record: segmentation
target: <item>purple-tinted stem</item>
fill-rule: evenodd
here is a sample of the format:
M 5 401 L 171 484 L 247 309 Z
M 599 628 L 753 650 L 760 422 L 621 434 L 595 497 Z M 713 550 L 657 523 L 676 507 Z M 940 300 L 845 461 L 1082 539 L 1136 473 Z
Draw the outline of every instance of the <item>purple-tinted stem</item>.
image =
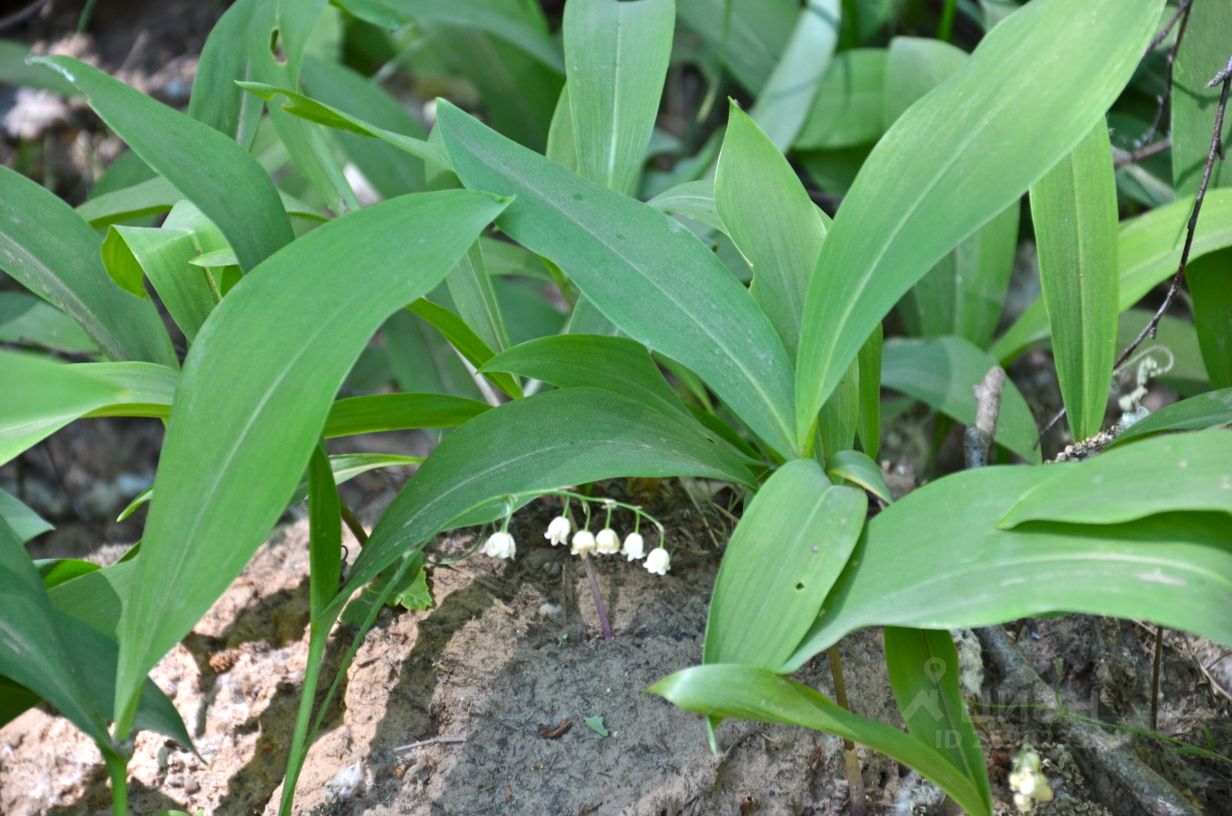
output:
M 607 614 L 599 585 L 591 564 L 591 558 L 587 555 L 583 555 L 582 559 L 584 563 L 589 584 L 596 607 L 597 613 L 601 627 L 603 638 L 608 641 L 614 637 Z

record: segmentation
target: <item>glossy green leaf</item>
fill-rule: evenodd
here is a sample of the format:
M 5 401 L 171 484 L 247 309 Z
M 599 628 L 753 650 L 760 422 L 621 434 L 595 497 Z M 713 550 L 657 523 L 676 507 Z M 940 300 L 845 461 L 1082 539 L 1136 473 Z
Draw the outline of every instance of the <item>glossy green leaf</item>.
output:
M 990 784 L 982 747 L 961 692 L 959 682 L 960 669 L 958 655 L 950 634 L 945 631 L 886 627 L 884 633 L 887 671 L 896 701 L 911 735 L 924 744 L 936 747 L 956 769 L 977 787 L 987 812 L 993 810 Z
M 638 0 L 632 3 L 615 0 L 574 0 L 564 6 L 563 29 L 568 96 L 579 176 L 618 192 L 630 195 L 635 189 L 657 115 L 672 46 L 675 18 L 675 0 Z
M 159 229 L 112 225 L 108 230 L 101 249 L 104 265 L 115 282 L 132 293 L 146 297 L 144 280 L 148 277 L 166 308 L 190 343 L 214 306 L 218 294 L 212 280 L 206 280 L 210 272 L 190 266 L 190 261 L 202 252 L 193 233 L 187 230 L 163 228 Z
M 1120 444 L 1125 441 L 1143 438 L 1161 432 L 1199 430 L 1232 424 L 1232 388 L 1224 388 L 1198 395 L 1162 408 L 1136 423 L 1119 435 L 1113 444 Z
M 245 269 L 251 269 L 294 237 L 272 181 L 252 156 L 232 141 L 213 129 L 179 113 L 91 67 L 69 57 L 45 57 L 39 61 L 56 69 L 83 91 L 94 110 L 148 165 L 182 191 L 225 234 Z
M 714 180 L 705 179 L 684 183 L 668 189 L 650 199 L 647 204 L 652 207 L 670 215 L 687 217 L 719 230 L 727 229 L 717 211 L 714 189 Z
M 818 90 L 807 120 L 795 141 L 796 149 L 838 148 L 875 142 L 885 130 L 883 93 L 888 53 L 883 49 L 854 49 L 842 52 L 834 57 Z
M 99 229 L 116 224 L 166 212 L 173 209 L 177 203 L 187 204 L 186 198 L 173 184 L 160 176 L 100 195 L 84 202 L 76 208 L 77 214 L 86 220 L 90 226 Z M 289 216 L 316 224 L 326 220 L 325 216 L 299 199 L 280 191 L 279 195 L 284 208 Z
M 122 389 L 89 377 L 72 367 L 61 365 L 36 356 L 0 351 L 0 380 L 5 383 L 6 397 L 0 404 L 0 463 L 4 463 L 78 417 L 101 405 L 119 398 Z
M 956 769 L 941 752 L 909 735 L 882 723 L 861 717 L 839 706 L 812 689 L 767 670 L 748 666 L 719 664 L 694 667 L 671 675 L 650 686 L 649 691 L 664 697 L 684 710 L 706 715 L 796 725 L 859 742 L 913 768 L 936 784 L 971 815 L 987 816 L 991 814 L 977 786 Z
M 451 0 L 385 0 L 386 4 L 400 13 L 404 18 L 424 24 L 443 24 L 486 33 L 502 40 L 522 51 L 558 73 L 565 73 L 565 63 L 559 48 L 548 35 L 545 22 L 536 8 L 516 0 L 497 0 L 483 3 L 455 2 Z
M 35 567 L 43 581 L 45 589 L 50 590 L 59 585 L 68 581 L 99 570 L 100 566 L 90 562 L 78 559 L 63 558 L 61 559 L 40 559 L 34 561 Z M 105 702 L 110 704 L 110 697 Z
M 808 0 L 801 8 L 792 33 L 775 68 L 761 89 L 750 112 L 751 117 L 779 151 L 787 151 L 803 128 L 828 69 L 837 43 L 840 20 L 840 0 Z
M 1084 439 L 1097 434 L 1102 425 L 1116 351 L 1116 323 L 1118 311 L 1118 208 L 1107 125 L 1101 120 L 1084 140 L 1031 188 L 1030 202 L 1035 231 L 1042 295 L 1049 317 L 1058 380 L 1073 438 Z
M 0 295 L 0 342 L 20 346 L 30 346 L 47 350 L 86 355 L 97 353 L 98 346 L 72 317 L 54 306 L 25 292 L 3 291 Z
M 895 338 L 885 342 L 881 385 L 920 400 L 965 425 L 974 424 L 978 404 L 972 390 L 997 363 L 990 355 L 959 337 L 940 337 L 914 340 Z M 995 437 L 997 443 L 1031 463 L 1040 463 L 1040 451 L 1035 446 L 1038 430 L 1030 410 L 1014 383 L 1006 381 Z
M 858 404 L 857 433 L 862 449 L 872 458 L 877 457 L 880 441 L 881 415 L 881 391 L 884 335 L 882 326 L 879 324 L 859 352 L 857 359 L 858 389 Z
M 1162 0 L 1094 0 L 1078 10 L 1064 0 L 1036 0 L 1018 11 L 986 36 L 962 70 L 903 114 L 873 150 L 826 239 L 807 297 L 797 369 L 797 439 L 806 441 L 818 411 L 877 323 L 909 288 L 958 243 L 1012 203 L 1083 138 L 1123 88 L 1154 31 Z
M 703 651 L 704 663 L 731 663 L 776 670 L 795 650 L 847 560 L 859 536 L 868 502 L 862 491 L 832 484 L 815 460 L 794 460 L 775 471 L 756 493 L 732 535 L 723 558 L 711 601 Z
M 722 69 L 729 71 L 746 90 L 755 93 L 761 90 L 772 75 L 790 39 L 797 22 L 800 8 L 796 0 L 677 0 L 677 12 L 683 22 L 701 36 L 708 52 Z
M 309 519 L 309 534 L 311 567 L 309 584 L 310 616 L 314 623 L 318 621 L 329 602 L 338 591 L 341 575 L 342 525 L 340 501 L 329 460 L 319 445 L 314 451 L 309 462 L 307 484 Z
M 72 316 L 109 356 L 116 360 L 137 359 L 175 365 L 175 359 L 170 342 L 154 307 L 118 289 L 107 276 L 98 256 L 99 238 L 73 210 L 51 192 L 8 168 L 0 168 L 0 267 L 25 288 Z
M 1080 525 L 1037 523 L 1011 531 L 998 528 L 999 521 L 1026 492 L 1054 477 L 1051 468 L 993 466 L 952 474 L 912 492 L 871 520 L 848 565 L 804 642 L 783 669 L 791 672 L 856 628 L 887 625 L 942 629 L 981 626 L 1056 612 L 1072 612 L 1150 620 L 1166 627 L 1187 630 L 1225 644 L 1232 644 L 1232 618 L 1210 613 L 1232 605 L 1232 517 L 1216 513 L 1164 514 L 1121 525 Z
M 541 338 L 524 343 L 492 358 L 484 366 L 484 371 L 507 371 L 524 377 L 542 380 L 562 388 L 585 386 L 600 388 L 636 398 L 643 403 L 671 411 L 685 413 L 685 407 L 667 383 L 644 346 L 630 339 L 606 336 L 569 334 Z
M 1176 272 L 1185 239 L 1187 222 L 1193 207 L 1193 198 L 1187 197 L 1123 222 L 1119 231 L 1118 254 L 1120 267 L 1119 309 L 1123 311 L 1134 305 L 1158 284 L 1170 278 Z M 1232 247 L 1232 189 L 1221 188 L 1208 191 L 1197 226 L 1190 255 L 1191 262 L 1209 253 Z M 1009 362 L 1033 343 L 1048 337 L 1048 321 L 1043 302 L 1039 300 L 1032 304 L 992 346 L 991 351 L 1000 360 Z
M 421 298 L 408 306 L 408 310 L 428 322 L 472 365 L 478 369 L 483 367 L 496 353 L 472 330 L 468 324 L 451 311 L 424 298 Z M 522 397 L 522 391 L 517 379 L 495 372 L 488 379 L 510 397 L 516 399 Z
M 458 175 L 467 186 L 517 197 L 500 221 L 501 229 L 528 248 L 567 269 L 578 288 L 622 331 L 693 370 L 762 438 L 782 451 L 791 451 L 790 414 L 790 361 L 770 324 L 750 296 L 705 246 L 678 224 L 648 206 L 591 184 L 545 158 L 512 144 L 443 100 L 438 107 L 438 122 Z
M 53 612 L 42 583 L 18 538 L 7 524 L 0 522 L 0 583 L 6 588 L 0 595 L 0 674 L 28 689 L 49 703 L 93 739 L 105 751 L 111 744 L 104 717 L 88 693 L 88 681 L 81 666 L 74 661 L 56 625 Z
M 714 180 L 714 200 L 727 231 L 753 271 L 752 293 L 773 324 L 790 355 L 794 355 L 798 341 L 800 320 L 810 277 L 827 231 L 828 220 L 813 202 L 785 157 L 756 123 L 733 103 L 730 107 L 727 128 Z
M 326 439 L 366 433 L 419 428 L 442 428 L 455 427 L 488 410 L 489 406 L 480 402 L 449 395 L 397 393 L 346 398 L 334 402 L 330 409 L 322 434 Z
M 969 57 L 963 50 L 941 40 L 900 36 L 892 39 L 887 50 L 884 92 L 882 97 L 884 122 L 887 127 L 893 124 L 908 108 L 934 88 L 961 70 Z
M 14 496 L 4 490 L 0 490 L 0 523 L 6 524 L 11 532 L 15 535 L 19 543 L 23 544 L 46 532 L 51 531 L 54 527 Z
M 466 362 L 440 331 L 423 319 L 407 310 L 403 310 L 387 319 L 381 330 L 384 374 L 380 377 L 382 386 L 391 377 L 399 391 L 413 393 L 432 393 L 447 394 L 478 400 L 486 398 Z
M 1232 434 L 1220 429 L 1200 432 L 1160 436 L 1126 447 L 1109 451 L 1088 461 L 1050 469 L 1055 476 L 1026 493 L 1002 519 L 1001 526 L 1007 530 L 1031 521 L 1049 521 L 1079 524 L 1115 524 L 1173 511 L 1219 511 L 1232 514 Z
M 267 0 L 237 0 L 223 14 L 211 30 L 202 50 L 194 80 L 188 110 L 189 116 L 225 134 L 247 149 L 254 139 L 262 105 L 235 85 L 235 81 L 253 77 L 252 53 L 249 46 L 249 33 L 253 27 L 253 14 L 259 4 Z
M 826 472 L 831 479 L 848 481 L 871 493 L 888 504 L 893 502 L 893 498 L 885 480 L 883 472 L 878 464 L 865 453 L 852 450 L 838 451 L 827 457 Z
M 1172 179 L 1177 195 L 1195 195 L 1202 176 L 1211 144 L 1216 113 L 1221 93 L 1220 85 L 1208 86 L 1212 78 L 1225 67 L 1229 59 L 1227 33 L 1232 27 L 1232 3 L 1196 3 L 1190 11 L 1188 23 L 1173 66 L 1170 102 Z M 1232 186 L 1232 170 L 1222 161 L 1216 160 L 1209 183 L 1211 188 Z M 1232 120 L 1225 119 L 1221 142 L 1226 142 L 1232 132 Z
M 1232 251 L 1225 250 L 1196 259 L 1188 264 L 1185 272 L 1186 282 L 1192 301 L 1193 317 L 1207 373 L 1212 386 L 1221 387 L 1232 385 Z
M 504 204 L 490 197 L 458 190 L 402 197 L 349 214 L 303 236 L 242 280 L 212 313 L 189 354 L 166 435 L 139 563 L 142 580 L 126 604 L 120 627 L 121 653 L 115 703 L 120 734 L 127 733 L 138 679 L 194 624 L 239 572 L 285 507 L 325 422 L 332 396 L 368 340 L 388 314 L 434 287 Z
M 445 438 L 386 511 L 351 572 L 345 594 L 372 579 L 407 550 L 418 547 L 460 517 L 503 496 L 626 476 L 696 475 L 748 484 L 752 479 L 739 457 L 724 446 L 702 436 L 691 419 L 607 390 L 581 387 L 553 391 L 506 404 L 475 418 Z

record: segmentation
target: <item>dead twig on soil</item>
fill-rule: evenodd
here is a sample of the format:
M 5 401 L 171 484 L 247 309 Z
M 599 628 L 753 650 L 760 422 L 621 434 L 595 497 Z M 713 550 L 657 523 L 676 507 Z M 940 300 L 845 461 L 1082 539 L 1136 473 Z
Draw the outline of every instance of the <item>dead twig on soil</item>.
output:
M 392 752 L 397 753 L 406 752 L 423 748 L 435 745 L 452 744 L 462 744 L 467 742 L 468 738 L 464 736 L 437 736 L 393 748 Z
M 1071 746 L 1100 797 L 1105 801 L 1122 803 L 1120 813 L 1153 816 L 1195 816 L 1199 814 L 1181 792 L 1117 741 L 1089 722 L 1059 715 L 1052 724 L 1060 737 Z M 994 693 L 1002 699 L 1020 699 L 1027 697 L 1038 701 L 1041 708 L 1062 715 L 1067 710 L 1059 695 L 1042 680 L 1013 640 L 999 626 L 976 629 L 985 659 L 997 672 L 1000 678 Z
M 848 784 L 852 816 L 867 816 L 867 798 L 862 776 L 860 763 L 855 742 L 844 739 L 844 769 Z M 835 702 L 843 709 L 850 710 L 847 698 L 840 657 L 837 646 L 832 646 L 827 653 L 835 687 Z
M 1006 377 L 1005 371 L 999 366 L 994 366 L 989 370 L 980 384 L 973 388 L 977 403 L 976 423 L 965 430 L 963 447 L 965 464 L 968 469 L 986 466 L 994 440 Z

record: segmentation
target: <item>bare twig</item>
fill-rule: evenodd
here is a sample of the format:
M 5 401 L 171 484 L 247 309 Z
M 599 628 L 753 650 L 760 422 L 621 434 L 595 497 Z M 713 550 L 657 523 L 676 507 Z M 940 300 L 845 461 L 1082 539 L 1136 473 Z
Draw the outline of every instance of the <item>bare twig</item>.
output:
M 1129 165 L 1134 164 L 1168 150 L 1172 147 L 1172 136 L 1166 136 L 1156 141 L 1131 151 L 1133 152 L 1114 149 L 1114 169 L 1120 169 Z
M 1198 812 L 1182 793 L 1115 739 L 1090 722 L 1065 715 L 1066 707 L 1058 694 L 1040 678 L 1013 640 L 1000 627 L 986 627 L 977 630 L 984 658 L 998 672 L 997 695 L 1005 699 L 1016 700 L 1026 697 L 1037 701 L 1040 707 L 1059 715 L 1052 723 L 1059 737 L 1074 749 L 1076 756 L 1085 768 L 1095 770 L 1088 773 L 1103 800 L 1121 802 L 1119 813 L 1140 813 L 1149 816 L 1198 816 Z
M 1170 21 L 1152 41 L 1144 53 L 1144 58 L 1152 52 L 1164 41 L 1178 21 L 1180 23 L 1174 44 L 1168 49 L 1165 85 L 1164 91 L 1157 98 L 1157 107 L 1155 116 L 1149 129 L 1134 144 L 1135 150 L 1142 147 L 1155 138 L 1162 123 L 1172 88 L 1175 61 L 1188 24 L 1192 0 L 1182 0 Z
M 1153 731 L 1158 730 L 1158 712 L 1159 692 L 1162 658 L 1164 627 L 1158 626 L 1155 633 L 1150 709 L 1150 726 Z
M 849 789 L 852 816 L 867 816 L 867 798 L 863 782 L 860 762 L 855 743 L 850 740 L 844 740 L 844 770 Z M 849 709 L 840 657 L 837 646 L 832 646 L 827 652 L 835 689 L 835 702 L 843 709 Z
M 977 411 L 975 424 L 967 428 L 964 435 L 964 457 L 967 468 L 977 468 L 987 464 L 994 439 L 1006 377 L 1005 371 L 999 366 L 994 366 L 987 373 L 982 382 L 973 388 L 977 402 Z
M 410 751 L 435 745 L 454 744 L 462 744 L 466 743 L 468 738 L 463 736 L 437 736 L 393 748 L 392 752 L 397 753 Z
M 21 24 L 32 17 L 38 12 L 50 1 L 48 0 L 35 0 L 19 10 L 0 19 L 0 31 L 6 30 Z

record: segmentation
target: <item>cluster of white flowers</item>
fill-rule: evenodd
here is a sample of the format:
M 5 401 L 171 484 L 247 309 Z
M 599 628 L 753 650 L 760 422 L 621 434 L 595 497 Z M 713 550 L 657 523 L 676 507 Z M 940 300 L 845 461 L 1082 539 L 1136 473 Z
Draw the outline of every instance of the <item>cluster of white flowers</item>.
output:
M 1036 805 L 1053 800 L 1053 793 L 1047 778 L 1041 771 L 1041 761 L 1039 755 L 1029 747 L 1026 747 L 1015 756 L 1012 770 L 1008 779 L 1013 795 L 1013 803 L 1021 813 L 1030 813 Z
M 644 537 L 638 531 L 630 532 L 622 543 L 618 534 L 610 527 L 605 527 L 596 534 L 584 528 L 573 531 L 571 522 L 567 516 L 562 515 L 552 519 L 543 537 L 555 546 L 569 542 L 572 555 L 582 556 L 623 554 L 629 561 L 645 559 L 645 567 L 650 572 L 663 575 L 670 569 L 670 555 L 662 545 L 646 555 Z

